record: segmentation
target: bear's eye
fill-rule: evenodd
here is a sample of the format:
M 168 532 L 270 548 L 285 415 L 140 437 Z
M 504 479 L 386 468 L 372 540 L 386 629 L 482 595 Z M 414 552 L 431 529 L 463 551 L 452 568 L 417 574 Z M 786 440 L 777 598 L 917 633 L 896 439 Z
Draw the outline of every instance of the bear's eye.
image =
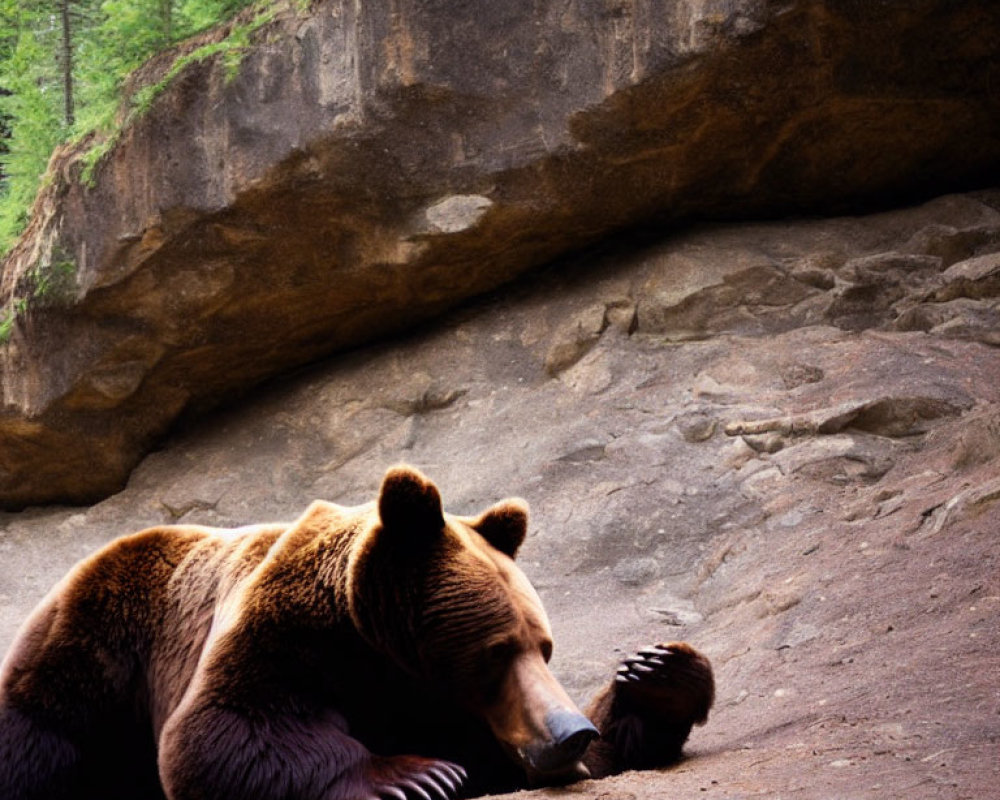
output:
M 517 643 L 512 640 L 506 640 L 490 645 L 487 652 L 487 657 L 490 664 L 497 667 L 505 667 L 509 661 L 511 661 L 517 653 L 518 647 Z
M 552 641 L 546 639 L 541 642 L 540 648 L 543 659 L 547 664 L 550 660 L 553 653 L 553 645 Z

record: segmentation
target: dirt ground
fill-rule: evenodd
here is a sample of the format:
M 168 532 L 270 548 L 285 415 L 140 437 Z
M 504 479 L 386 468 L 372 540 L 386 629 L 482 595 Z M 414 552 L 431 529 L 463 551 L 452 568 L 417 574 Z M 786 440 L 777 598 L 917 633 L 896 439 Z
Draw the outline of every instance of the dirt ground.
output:
M 922 452 L 900 465 L 898 476 L 862 490 L 831 492 L 809 484 L 779 500 L 791 516 L 769 529 L 766 540 L 740 534 L 718 543 L 706 566 L 738 576 L 740 587 L 761 587 L 723 597 L 701 625 L 684 633 L 714 656 L 719 689 L 717 706 L 707 726 L 692 733 L 686 762 L 655 773 L 634 773 L 537 795 L 546 797 L 617 798 L 678 797 L 750 798 L 984 798 L 1000 796 L 1000 574 L 997 543 L 1000 515 L 996 502 L 980 513 L 937 527 L 953 500 L 983 479 L 993 497 L 1000 497 L 995 463 L 977 473 L 951 474 L 935 455 Z M 921 502 L 896 509 L 892 500 L 908 495 Z M 791 525 L 807 507 L 810 522 Z M 851 519 L 862 508 L 876 517 Z
M 25 614 L 72 563 L 115 536 L 171 520 L 224 526 L 295 517 L 316 496 L 350 505 L 372 499 L 385 466 L 402 460 L 417 465 L 438 483 L 449 511 L 470 514 L 510 494 L 529 500 L 533 522 L 519 560 L 548 608 L 556 638 L 555 672 L 580 703 L 613 674 L 617 661 L 641 645 L 682 638 L 707 653 L 716 669 L 717 703 L 706 726 L 693 731 L 686 760 L 673 768 L 537 791 L 536 797 L 614 800 L 629 798 L 1000 798 L 1000 352 L 992 341 L 1000 262 L 975 261 L 1000 249 L 1000 211 L 974 198 L 946 198 L 920 208 L 857 219 L 717 227 L 684 235 L 642 253 L 561 267 L 405 337 L 333 360 L 280 382 L 180 432 L 142 463 L 123 492 L 88 508 L 42 508 L 0 515 L 0 653 L 6 650 Z

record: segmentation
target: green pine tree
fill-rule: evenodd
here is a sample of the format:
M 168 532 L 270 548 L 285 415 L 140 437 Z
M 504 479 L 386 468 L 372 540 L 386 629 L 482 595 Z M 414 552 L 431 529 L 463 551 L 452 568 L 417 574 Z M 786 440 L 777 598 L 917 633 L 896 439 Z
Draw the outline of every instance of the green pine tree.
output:
M 23 2 L 5 3 L 3 18 L 4 32 L 3 59 L 0 63 L 0 85 L 8 93 L 0 99 L 0 111 L 7 122 L 9 132 L 2 164 L 4 177 L 3 196 L 0 205 L 0 245 L 6 249 L 26 223 L 28 211 L 53 149 L 64 138 L 67 129 L 63 113 L 65 107 L 59 85 L 59 76 L 52 43 L 55 32 L 42 9 Z
M 69 137 L 81 137 L 94 130 L 111 131 L 126 76 L 152 55 L 182 39 L 222 21 L 249 4 L 249 0 L 15 0 L 0 0 L 0 138 L 0 253 L 7 251 L 27 222 L 30 207 L 53 149 Z

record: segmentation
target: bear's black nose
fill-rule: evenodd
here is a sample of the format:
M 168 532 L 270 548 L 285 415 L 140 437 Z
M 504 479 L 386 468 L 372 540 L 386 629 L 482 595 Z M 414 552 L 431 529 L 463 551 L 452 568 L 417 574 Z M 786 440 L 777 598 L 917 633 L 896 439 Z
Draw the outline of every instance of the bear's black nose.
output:
M 581 714 L 565 710 L 557 710 L 547 715 L 546 722 L 553 740 L 554 746 L 565 759 L 569 762 L 578 760 L 583 754 L 590 742 L 599 735 L 599 731 L 589 720 Z
M 589 743 L 600 734 L 595 726 L 584 715 L 568 710 L 560 709 L 547 713 L 545 721 L 550 737 L 546 742 L 527 748 L 525 753 L 530 770 L 540 776 L 557 776 L 565 773 L 568 779 L 578 779 L 586 776 L 585 769 L 581 774 L 574 770 L 578 767 L 578 763 Z

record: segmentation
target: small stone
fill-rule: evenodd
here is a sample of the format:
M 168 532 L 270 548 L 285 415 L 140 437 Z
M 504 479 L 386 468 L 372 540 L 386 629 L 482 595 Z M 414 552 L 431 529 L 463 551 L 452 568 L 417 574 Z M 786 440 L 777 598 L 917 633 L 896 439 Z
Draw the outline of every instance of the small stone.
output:
M 960 297 L 976 298 L 995 297 L 1000 291 L 1000 253 L 990 253 L 953 264 L 941 275 L 946 285 L 933 294 L 936 301 L 945 301 Z
M 741 438 L 734 440 L 724 451 L 722 460 L 724 465 L 732 469 L 738 470 L 749 461 L 755 457 L 755 453 Z
M 606 319 L 608 324 L 612 327 L 626 334 L 631 334 L 636 330 L 637 324 L 637 308 L 634 302 L 621 303 L 614 303 L 608 304 L 606 312 Z
M 690 443 L 700 443 L 708 440 L 714 435 L 718 422 L 712 417 L 702 414 L 693 414 L 678 419 L 676 423 L 678 430 L 684 440 Z
M 892 251 L 854 258 L 847 262 L 840 272 L 841 277 L 864 286 L 873 285 L 893 285 L 916 273 L 935 273 L 940 271 L 942 263 L 941 257 L 930 255 L 910 254 Z
M 785 439 L 779 434 L 772 432 L 770 433 L 755 435 L 745 435 L 741 438 L 750 448 L 759 453 L 773 454 L 781 450 L 785 444 Z
M 426 209 L 425 216 L 429 228 L 434 232 L 449 234 L 464 231 L 474 226 L 489 209 L 493 205 L 493 201 L 482 195 L 452 195 L 441 200 Z
M 608 321 L 604 304 L 592 306 L 576 314 L 557 330 L 545 358 L 545 370 L 551 376 L 557 375 L 578 362 L 593 347 L 607 327 Z
M 792 270 L 791 277 L 811 287 L 825 291 L 832 289 L 835 285 L 836 281 L 836 276 L 833 270 L 804 265 Z

